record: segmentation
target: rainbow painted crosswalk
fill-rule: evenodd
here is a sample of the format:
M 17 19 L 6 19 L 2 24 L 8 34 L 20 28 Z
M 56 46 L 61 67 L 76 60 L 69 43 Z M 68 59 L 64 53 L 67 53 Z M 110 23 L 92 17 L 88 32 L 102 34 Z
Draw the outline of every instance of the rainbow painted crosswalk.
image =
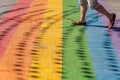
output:
M 109 30 L 105 27 L 108 23 L 106 17 L 89 8 L 86 16 L 87 26 L 72 26 L 71 23 L 74 20 L 79 20 L 80 14 L 79 10 L 78 1 L 74 0 L 73 1 L 67 0 L 14 0 L 14 4 L 8 10 L 1 13 L 4 14 L 0 20 L 0 80 L 120 80 L 120 50 L 119 42 L 120 38 L 119 23 L 116 23 L 113 29 Z M 104 4 L 102 1 L 99 3 Z

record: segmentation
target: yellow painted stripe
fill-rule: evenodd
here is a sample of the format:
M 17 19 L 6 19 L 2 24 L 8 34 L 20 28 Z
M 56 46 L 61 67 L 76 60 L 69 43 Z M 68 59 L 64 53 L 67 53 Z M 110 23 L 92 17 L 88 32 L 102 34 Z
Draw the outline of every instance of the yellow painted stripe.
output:
M 30 72 L 31 78 L 30 76 L 29 80 L 61 80 L 62 78 L 62 0 L 49 0 L 47 6 L 47 11 L 51 11 L 52 12 L 47 12 L 45 13 L 43 22 L 41 26 L 39 35 L 37 44 L 38 43 L 36 51 L 36 53 L 34 53 L 33 59 Z

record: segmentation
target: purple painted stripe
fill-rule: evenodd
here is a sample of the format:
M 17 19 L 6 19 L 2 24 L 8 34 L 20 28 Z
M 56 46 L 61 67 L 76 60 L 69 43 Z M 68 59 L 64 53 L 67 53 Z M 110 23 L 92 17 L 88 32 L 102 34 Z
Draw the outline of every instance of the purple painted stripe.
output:
M 109 30 L 110 29 L 107 30 L 109 34 L 114 47 L 115 47 L 115 51 L 116 51 L 119 59 L 120 61 L 120 43 L 119 45 L 120 39 L 120 20 L 118 19 L 117 18 L 114 26 L 114 28 Z M 109 25 L 109 21 L 106 17 L 99 13 L 100 19 L 101 17 L 103 24 L 106 25 L 104 26 Z M 105 8 L 106 9 L 110 12 L 112 12 L 104 3 L 102 0 L 98 0 L 100 4 L 102 4 Z

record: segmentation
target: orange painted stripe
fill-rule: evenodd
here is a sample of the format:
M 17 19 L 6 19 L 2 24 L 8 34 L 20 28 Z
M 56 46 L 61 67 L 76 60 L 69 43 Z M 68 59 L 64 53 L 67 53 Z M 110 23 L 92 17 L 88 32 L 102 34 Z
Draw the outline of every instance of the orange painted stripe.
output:
M 40 20 L 42 21 L 43 16 L 44 14 L 47 1 L 48 0 L 40 0 L 42 1 L 38 0 L 33 0 L 33 1 L 31 5 L 31 6 L 26 14 L 23 18 L 23 20 L 21 24 L 19 24 L 18 28 L 16 30 L 16 32 L 15 32 L 13 37 L 12 37 L 10 42 L 1 60 L 0 61 L 0 76 L 1 80 L 8 80 L 9 77 L 9 80 L 28 80 L 28 75 L 29 77 L 28 73 L 30 68 L 30 65 L 32 61 L 32 57 L 34 53 L 35 50 L 34 50 L 36 47 L 36 43 L 37 39 L 36 38 L 38 37 L 39 29 L 41 24 Z
M 22 21 L 22 17 L 24 16 L 24 12 L 25 14 L 26 12 L 32 1 L 33 0 L 20 0 L 16 3 L 17 4 L 13 6 L 10 11 L 6 12 L 4 13 L 6 13 L 4 17 L 0 20 L 0 58 L 2 56 L 11 38 L 15 32 L 20 22 L 15 22 L 19 20 L 20 21 Z M 20 4 L 22 5 L 17 5 Z

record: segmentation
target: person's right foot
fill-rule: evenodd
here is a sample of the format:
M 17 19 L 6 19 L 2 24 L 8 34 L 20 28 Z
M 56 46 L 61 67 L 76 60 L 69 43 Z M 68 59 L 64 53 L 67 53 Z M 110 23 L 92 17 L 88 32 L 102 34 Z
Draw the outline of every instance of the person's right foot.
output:
M 86 25 L 86 21 L 75 21 L 71 23 L 73 24 L 71 25 Z
M 108 28 L 111 29 L 114 25 L 116 17 L 116 14 L 114 12 L 112 15 L 112 19 L 110 20 L 110 24 Z

